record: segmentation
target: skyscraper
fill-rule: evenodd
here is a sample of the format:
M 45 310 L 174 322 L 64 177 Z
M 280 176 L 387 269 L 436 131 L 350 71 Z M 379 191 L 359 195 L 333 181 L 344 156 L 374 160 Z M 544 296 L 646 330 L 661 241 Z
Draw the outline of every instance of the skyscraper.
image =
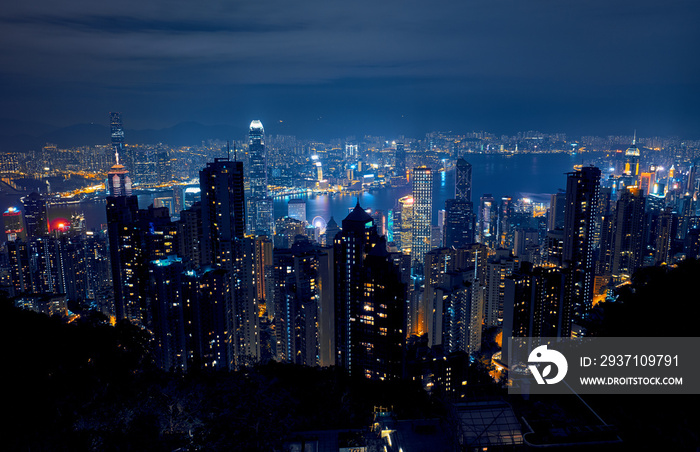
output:
M 207 163 L 207 167 L 200 171 L 200 180 L 202 215 L 202 264 L 219 266 L 226 269 L 231 269 L 233 264 L 234 240 L 244 238 L 245 230 L 244 171 L 242 162 L 216 158 L 214 162 Z
M 493 248 L 497 237 L 497 222 L 498 214 L 495 200 L 491 194 L 484 194 L 480 199 L 478 236 L 479 242 Z
M 40 194 L 33 192 L 22 199 L 24 210 L 24 214 L 27 230 L 27 237 L 29 238 L 43 235 L 48 233 L 48 220 L 46 207 L 46 203 Z
M 249 132 L 249 168 L 250 198 L 248 202 L 249 210 L 250 225 L 249 229 L 251 233 L 258 235 L 266 235 L 271 237 L 274 230 L 273 217 L 273 207 L 272 200 L 268 195 L 268 176 L 267 172 L 268 162 L 266 151 L 265 142 L 264 128 L 262 124 L 259 120 L 253 120 L 250 125 Z
M 395 172 L 398 177 L 403 177 L 405 183 L 406 171 L 406 152 L 404 143 L 400 142 L 395 143 Z
M 617 208 L 615 214 L 614 245 L 612 271 L 613 276 L 620 277 L 631 277 L 635 270 L 642 265 L 642 251 L 644 222 L 644 208 L 645 198 L 641 189 L 634 187 L 628 187 L 622 194 L 617 203 Z
M 107 180 L 109 194 L 106 207 L 112 276 L 114 292 L 116 320 L 127 320 L 141 325 L 145 320 L 147 270 L 145 263 L 140 239 L 138 201 L 136 196 L 131 194 L 131 183 L 128 172 L 123 165 L 116 163 L 109 172 Z
M 121 113 L 117 112 L 110 112 L 110 131 L 112 147 L 115 154 L 121 156 L 121 160 L 128 169 L 132 171 L 134 170 L 134 159 L 133 152 L 126 149 L 125 144 L 125 135 L 123 127 Z M 117 163 L 119 163 L 119 158 L 117 158 Z
M 443 243 L 445 247 L 452 247 L 459 248 L 475 242 L 475 217 L 473 210 L 472 203 L 470 202 L 457 199 L 448 199 L 445 203 L 445 219 L 443 237 Z
M 455 168 L 455 199 L 462 201 L 471 202 L 472 200 L 472 165 L 461 158 L 457 160 Z
M 598 167 L 589 166 L 575 172 L 568 173 L 567 179 L 563 255 L 564 266 L 567 270 L 567 278 L 562 336 L 567 336 L 570 331 L 571 321 L 585 314 L 592 306 L 594 274 L 593 239 L 594 228 L 599 194 L 599 186 L 601 171 Z
M 411 260 L 418 272 L 422 273 L 422 266 L 425 254 L 431 249 L 432 215 L 432 204 L 433 174 L 431 169 L 426 167 L 420 167 L 413 170 L 413 196 L 414 200 L 413 217 L 413 232 L 411 250 Z
M 260 351 L 258 313 L 254 273 L 255 247 L 253 239 L 245 239 L 245 217 L 244 170 L 242 162 L 225 159 L 216 159 L 200 172 L 201 203 L 202 207 L 202 265 L 208 265 L 224 269 L 229 274 L 231 295 L 227 302 L 229 306 L 227 310 L 228 320 L 229 343 L 233 344 L 233 361 L 229 363 L 229 367 L 237 367 L 258 359 Z
M 110 112 L 110 127 L 111 141 L 113 148 L 114 152 L 122 153 L 123 148 L 124 144 L 124 136 L 125 138 L 122 122 L 121 113 L 117 112 Z
M 344 368 L 353 376 L 362 376 L 372 379 L 394 378 L 401 376 L 401 355 L 405 337 L 404 324 L 406 287 L 401 279 L 401 273 L 387 252 L 385 240 L 378 236 L 372 217 L 361 208 L 358 202 L 355 208 L 342 222 L 342 231 L 336 236 L 334 247 L 335 275 L 335 315 L 336 363 Z

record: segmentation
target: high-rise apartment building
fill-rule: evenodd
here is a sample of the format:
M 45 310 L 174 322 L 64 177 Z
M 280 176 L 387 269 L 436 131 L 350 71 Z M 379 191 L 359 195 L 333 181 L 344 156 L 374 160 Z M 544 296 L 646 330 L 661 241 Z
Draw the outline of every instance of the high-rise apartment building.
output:
M 402 376 L 401 357 L 406 334 L 404 327 L 406 287 L 402 280 L 401 272 L 387 252 L 385 240 L 378 236 L 372 217 L 360 207 L 359 201 L 355 208 L 342 222 L 342 230 L 334 240 L 335 331 L 336 363 L 344 368 L 353 376 L 362 376 L 372 379 L 396 378 Z
M 612 275 L 619 278 L 631 277 L 635 270 L 642 266 L 642 261 L 644 222 L 645 199 L 642 189 L 635 187 L 628 187 L 621 195 L 617 203 L 617 208 L 615 214 L 615 221 L 612 260 Z
M 233 346 L 234 361 L 230 363 L 230 367 L 237 367 L 257 360 L 260 354 L 258 312 L 255 284 L 255 246 L 253 238 L 245 238 L 245 218 L 244 171 L 242 162 L 225 159 L 216 159 L 200 172 L 200 179 L 202 214 L 202 264 L 221 268 L 227 271 L 230 277 L 229 324 L 230 342 Z
M 26 233 L 28 238 L 44 235 L 48 233 L 48 220 L 46 202 L 40 194 L 36 192 L 32 192 L 27 196 L 22 199 L 24 210 L 24 214 L 26 225 Z
M 593 237 L 598 203 L 601 172 L 597 167 L 590 166 L 567 174 L 565 218 L 563 252 L 563 263 L 567 271 L 566 298 L 562 336 L 566 336 L 573 320 L 578 317 L 583 316 L 592 306 L 595 263 L 593 252 Z

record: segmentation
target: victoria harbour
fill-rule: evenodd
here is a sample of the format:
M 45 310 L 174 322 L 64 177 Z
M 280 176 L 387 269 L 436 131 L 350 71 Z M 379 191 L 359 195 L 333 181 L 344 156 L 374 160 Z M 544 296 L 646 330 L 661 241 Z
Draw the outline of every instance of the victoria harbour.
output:
M 508 196 L 516 198 L 528 198 L 535 202 L 549 203 L 550 195 L 564 188 L 566 179 L 565 173 L 573 171 L 575 165 L 587 164 L 591 162 L 595 154 L 571 154 L 565 153 L 543 154 L 521 154 L 513 155 L 472 153 L 464 156 L 473 166 L 474 201 L 484 194 L 492 194 L 496 200 Z M 332 216 L 339 223 L 356 204 L 359 195 L 352 194 L 334 193 L 305 195 L 308 223 L 318 215 L 328 222 Z M 106 221 L 105 206 L 103 202 L 86 201 L 81 203 L 66 205 L 54 205 L 49 208 L 49 217 L 51 221 L 57 218 L 69 218 L 74 214 L 84 214 L 87 229 L 99 229 Z M 404 186 L 366 190 L 359 194 L 360 205 L 367 209 L 387 211 L 394 208 L 398 199 L 411 193 L 411 183 Z M 454 170 L 448 169 L 437 173 L 434 178 L 433 224 L 437 223 L 437 211 L 444 208 L 445 200 L 454 197 Z M 274 202 L 274 217 L 278 218 L 286 216 L 289 197 L 277 197 Z M 141 193 L 138 198 L 140 208 L 147 208 L 160 193 L 153 193 Z M 13 199 L 6 197 L 4 209 L 9 208 Z

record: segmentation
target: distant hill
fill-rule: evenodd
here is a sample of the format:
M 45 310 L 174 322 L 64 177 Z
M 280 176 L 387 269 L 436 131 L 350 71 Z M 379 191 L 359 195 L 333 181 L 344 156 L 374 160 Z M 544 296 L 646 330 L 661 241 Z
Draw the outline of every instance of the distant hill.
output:
M 97 124 L 79 124 L 61 128 L 54 128 L 43 124 L 15 121 L 0 119 L 0 152 L 15 152 L 41 148 L 47 143 L 53 143 L 62 148 L 67 148 L 87 145 L 110 144 L 110 131 L 108 126 Z M 245 129 L 235 130 L 231 127 L 226 125 L 207 126 L 194 122 L 183 122 L 171 127 L 162 129 L 125 130 L 125 143 L 130 144 L 152 144 L 163 143 L 174 147 L 200 144 L 204 141 L 211 139 L 229 140 L 240 139 L 245 133 Z

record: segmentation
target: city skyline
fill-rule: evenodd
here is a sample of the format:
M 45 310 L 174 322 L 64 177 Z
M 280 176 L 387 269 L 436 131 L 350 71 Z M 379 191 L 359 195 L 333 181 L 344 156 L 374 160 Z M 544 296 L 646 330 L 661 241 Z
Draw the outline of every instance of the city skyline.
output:
M 0 53 L 3 57 L 1 108 L 5 111 L 4 132 L 12 134 L 17 120 L 60 126 L 94 122 L 105 111 L 122 111 L 126 129 L 165 128 L 185 121 L 230 125 L 235 131 L 251 117 L 260 119 L 271 133 L 340 136 L 383 131 L 395 135 L 420 135 L 430 130 L 492 130 L 499 134 L 532 129 L 601 134 L 637 128 L 649 135 L 697 135 L 698 114 L 693 107 L 700 99 L 700 87 L 696 77 L 699 36 L 693 21 L 700 12 L 697 2 L 677 1 L 669 5 L 645 0 L 624 5 L 598 1 L 554 6 L 544 1 L 430 5 L 398 3 L 333 5 L 311 2 L 299 9 L 281 1 L 268 4 L 215 4 L 205 8 L 167 3 L 100 5 L 73 0 L 40 8 L 14 4 L 3 10 Z

